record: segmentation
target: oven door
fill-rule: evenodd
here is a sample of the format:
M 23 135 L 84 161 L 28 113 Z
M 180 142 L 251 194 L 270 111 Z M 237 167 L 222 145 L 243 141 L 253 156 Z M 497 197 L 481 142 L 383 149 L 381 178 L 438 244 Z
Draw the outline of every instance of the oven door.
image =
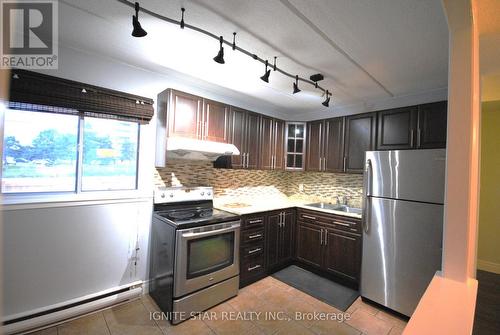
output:
M 240 221 L 234 221 L 195 228 L 179 230 L 176 233 L 176 245 L 174 287 L 174 297 L 180 297 L 184 295 L 230 278 L 239 274 L 239 243 Z

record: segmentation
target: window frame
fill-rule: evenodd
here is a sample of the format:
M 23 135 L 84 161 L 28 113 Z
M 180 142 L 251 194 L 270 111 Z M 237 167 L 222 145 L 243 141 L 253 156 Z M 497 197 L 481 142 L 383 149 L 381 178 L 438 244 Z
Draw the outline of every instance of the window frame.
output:
M 4 193 L 0 187 L 0 197 L 4 205 L 13 204 L 48 202 L 82 201 L 93 200 L 101 200 L 124 199 L 136 197 L 141 192 L 139 188 L 141 132 L 141 124 L 139 121 L 115 119 L 111 117 L 103 118 L 120 122 L 129 122 L 137 124 L 137 133 L 136 160 L 135 164 L 136 168 L 134 189 L 91 190 L 82 190 L 83 164 L 83 144 L 84 136 L 85 118 L 99 118 L 94 116 L 79 112 L 77 116 L 78 118 L 77 140 L 76 147 L 77 152 L 74 190 L 70 191 L 56 191 L 52 192 L 48 191 L 34 192 L 10 192 Z M 5 112 L 9 110 L 16 111 L 3 104 L 1 112 L 0 142 L 3 153 L 4 140 Z M 0 165 L 0 179 L 3 178 L 3 167 L 4 163 L 2 158 Z M 38 111 L 30 110 L 26 109 L 27 112 L 37 113 L 54 114 L 50 112 Z

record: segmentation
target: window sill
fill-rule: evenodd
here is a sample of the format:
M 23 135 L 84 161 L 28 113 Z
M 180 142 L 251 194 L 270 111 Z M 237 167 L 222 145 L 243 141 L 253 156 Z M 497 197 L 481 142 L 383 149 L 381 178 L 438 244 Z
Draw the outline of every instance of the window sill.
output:
M 112 191 L 88 192 L 76 194 L 35 194 L 17 195 L 4 194 L 2 197 L 2 210 L 6 211 L 11 210 L 45 208 L 56 207 L 79 206 L 104 204 L 134 202 L 146 202 L 151 201 L 153 197 L 152 192 L 148 192 L 136 190 L 128 191 Z

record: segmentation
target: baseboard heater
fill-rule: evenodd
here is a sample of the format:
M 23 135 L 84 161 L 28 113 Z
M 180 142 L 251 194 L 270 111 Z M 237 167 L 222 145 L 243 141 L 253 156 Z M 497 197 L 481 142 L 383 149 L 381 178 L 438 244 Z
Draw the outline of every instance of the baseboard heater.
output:
M 77 317 L 83 315 L 132 299 L 140 297 L 142 293 L 143 281 L 139 281 L 117 287 L 54 305 L 24 313 L 11 316 L 7 319 L 2 321 L 2 326 L 0 330 L 0 334 L 5 334 L 5 335 L 22 333 L 28 331 L 32 331 L 45 328 Z

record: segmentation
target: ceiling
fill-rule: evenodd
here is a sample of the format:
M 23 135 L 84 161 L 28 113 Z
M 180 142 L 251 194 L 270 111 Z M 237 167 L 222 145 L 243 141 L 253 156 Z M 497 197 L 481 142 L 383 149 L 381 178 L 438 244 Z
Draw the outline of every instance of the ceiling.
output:
M 321 85 L 333 92 L 331 108 L 323 107 L 321 92 L 306 84 L 299 85 L 303 92 L 291 94 L 293 80 L 272 71 L 269 85 L 258 79 L 264 72 L 264 65 L 225 46 L 225 65 L 216 64 L 212 59 L 218 52 L 218 42 L 199 33 L 170 24 L 141 13 L 140 22 L 149 34 L 143 38 L 130 37 L 132 9 L 118 1 L 86 0 L 60 0 L 59 5 L 59 40 L 63 46 L 83 50 L 157 73 L 169 73 L 173 70 L 212 86 L 231 95 L 254 99 L 275 111 L 293 118 L 313 113 L 330 113 L 348 106 L 369 106 L 372 102 L 390 100 L 412 96 L 425 100 L 434 93 L 447 88 L 448 44 L 448 29 L 440 0 L 379 0 L 375 1 L 309 0 L 141 0 L 141 6 L 174 19 L 180 19 L 180 7 L 186 7 L 185 21 L 231 40 L 233 32 L 237 32 L 237 44 L 271 62 L 274 56 L 278 56 L 278 65 L 288 72 L 307 77 L 317 72 L 326 75 Z

